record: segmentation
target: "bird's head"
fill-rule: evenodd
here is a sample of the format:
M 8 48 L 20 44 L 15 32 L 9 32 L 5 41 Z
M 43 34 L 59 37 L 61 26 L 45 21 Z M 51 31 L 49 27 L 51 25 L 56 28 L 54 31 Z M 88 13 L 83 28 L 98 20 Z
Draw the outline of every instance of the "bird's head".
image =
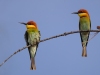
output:
M 89 17 L 89 15 L 88 11 L 84 9 L 80 9 L 78 12 L 74 12 L 71 14 L 78 14 L 79 17 Z
M 27 30 L 28 29 L 33 28 L 37 28 L 37 24 L 33 21 L 28 21 L 27 23 L 21 22 L 19 23 L 26 25 Z

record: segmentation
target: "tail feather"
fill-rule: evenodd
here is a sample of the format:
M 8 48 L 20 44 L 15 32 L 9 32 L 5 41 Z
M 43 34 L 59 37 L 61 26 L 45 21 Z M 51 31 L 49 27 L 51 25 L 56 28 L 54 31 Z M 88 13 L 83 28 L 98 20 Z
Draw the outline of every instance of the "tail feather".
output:
M 82 53 L 82 57 L 87 57 L 87 54 L 86 47 L 83 47 Z
M 35 62 L 35 58 L 31 58 L 31 65 L 30 70 L 36 70 Z
M 37 50 L 37 46 L 32 46 L 34 47 L 30 47 L 30 51 L 31 59 L 30 57 L 31 61 L 31 65 L 30 69 L 32 70 L 36 70 L 35 61 L 36 50 L 37 52 L 36 48 Z

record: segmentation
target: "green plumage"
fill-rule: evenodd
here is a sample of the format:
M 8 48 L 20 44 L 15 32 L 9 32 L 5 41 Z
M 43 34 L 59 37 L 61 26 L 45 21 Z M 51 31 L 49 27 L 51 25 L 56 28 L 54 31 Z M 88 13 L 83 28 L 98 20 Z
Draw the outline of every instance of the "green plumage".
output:
M 87 10 L 85 9 L 81 9 L 76 12 L 71 13 L 74 14 L 78 14 L 79 18 L 80 18 L 79 23 L 79 29 L 80 31 L 84 31 L 91 30 L 91 23 L 89 14 Z M 87 57 L 87 50 L 86 49 L 88 42 L 90 32 L 80 32 L 80 34 L 82 45 L 82 49 L 83 47 L 82 52 L 82 57 Z
M 90 30 L 91 28 L 91 22 L 89 18 L 90 17 L 85 16 L 84 18 L 84 16 L 80 18 L 79 25 L 79 30 Z M 90 32 L 80 32 L 81 41 L 82 43 L 83 51 L 82 56 L 87 56 L 86 49 L 88 42 Z
M 28 29 L 25 33 L 25 38 L 27 45 L 34 45 L 30 47 L 28 47 L 28 48 L 30 56 L 31 64 L 31 69 L 36 69 L 35 62 L 35 57 L 38 46 L 40 39 L 40 31 L 39 31 L 36 29 Z

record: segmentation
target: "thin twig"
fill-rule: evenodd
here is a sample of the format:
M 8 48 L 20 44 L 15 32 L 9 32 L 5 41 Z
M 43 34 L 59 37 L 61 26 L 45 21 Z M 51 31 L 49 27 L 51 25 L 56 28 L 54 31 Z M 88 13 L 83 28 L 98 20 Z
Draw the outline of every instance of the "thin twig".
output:
M 89 41 L 93 39 L 99 32 L 98 32 L 94 33 L 94 34 L 89 40 Z
M 89 31 L 76 31 L 66 32 L 62 34 L 50 37 L 51 38 L 47 38 L 40 41 L 41 42 L 43 42 L 51 39 L 56 38 L 63 36 L 67 36 L 67 35 L 76 33 L 83 32 L 97 32 L 91 39 L 95 36 L 97 35 L 98 32 L 99 34 L 100 30 L 91 30 Z M 3 64 L 0 64 L 0 67 L 6 62 L 14 55 L 23 50 L 31 46 L 32 45 L 28 45 L 28 46 L 22 48 L 18 50 L 11 55 L 5 60 L 1 63 Z
M 30 45 L 25 47 L 24 47 L 18 50 L 11 55 L 3 62 L 2 61 L 2 65 L 1 63 L 0 66 L 1 66 L 8 60 L 14 55 L 19 52 L 29 47 L 30 47 Z

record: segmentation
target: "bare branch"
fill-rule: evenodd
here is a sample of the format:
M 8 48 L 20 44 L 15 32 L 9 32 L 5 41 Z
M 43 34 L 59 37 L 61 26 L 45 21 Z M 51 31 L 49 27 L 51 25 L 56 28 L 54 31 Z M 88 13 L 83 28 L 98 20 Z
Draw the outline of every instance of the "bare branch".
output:
M 62 34 L 50 37 L 51 38 L 47 38 L 40 41 L 41 42 L 43 42 L 51 39 L 56 38 L 63 36 L 67 36 L 67 35 L 76 33 L 83 32 L 98 32 L 96 33 L 95 34 L 91 39 L 95 36 L 98 35 L 96 34 L 100 32 L 100 30 L 91 30 L 89 31 L 76 31 L 66 32 Z M 31 46 L 31 45 L 24 47 L 18 50 L 11 55 L 5 60 L 4 59 L 4 63 L 3 61 L 1 65 L 0 63 L 0 67 L 6 62 L 14 55 L 23 50 Z
M 8 60 L 14 55 L 19 52 L 29 47 L 30 47 L 30 45 L 25 47 L 24 47 L 18 50 L 11 55 L 3 62 L 2 61 L 2 65 L 1 63 L 0 66 L 1 66 Z
M 93 39 L 99 32 L 98 32 L 94 33 L 94 34 L 89 40 L 89 41 Z

